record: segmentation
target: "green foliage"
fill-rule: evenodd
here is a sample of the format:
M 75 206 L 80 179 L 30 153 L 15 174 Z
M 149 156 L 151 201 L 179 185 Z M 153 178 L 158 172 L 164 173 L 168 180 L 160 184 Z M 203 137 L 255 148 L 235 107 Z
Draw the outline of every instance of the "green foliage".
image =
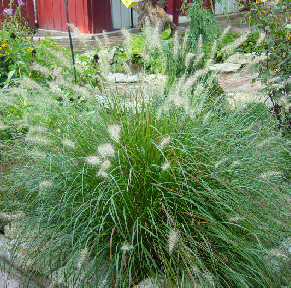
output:
M 77 278 L 81 276 L 80 269 L 86 265 L 88 280 L 102 267 L 106 266 L 116 287 L 127 287 L 149 276 L 169 286 L 188 287 L 194 283 L 204 286 L 215 284 L 219 286 L 240 286 L 261 287 L 282 285 L 285 281 L 276 266 L 269 262 L 268 250 L 276 247 L 287 231 L 284 218 L 281 193 L 284 193 L 284 161 L 278 152 L 278 147 L 285 147 L 280 138 L 269 134 L 274 123 L 270 122 L 268 112 L 264 108 L 256 107 L 220 114 L 212 107 L 226 108 L 221 100 L 209 98 L 207 90 L 201 90 L 200 94 L 190 95 L 188 108 L 153 95 L 151 102 L 142 102 L 136 107 L 126 107 L 118 97 L 110 101 L 109 114 L 96 103 L 94 110 L 75 113 L 76 107 L 67 104 L 61 107 L 56 102 L 42 112 L 48 114 L 52 108 L 55 122 L 48 127 L 44 119 L 42 129 L 31 127 L 21 153 L 32 157 L 25 165 L 25 171 L 17 169 L 17 188 L 25 192 L 26 204 L 14 204 L 27 214 L 26 222 L 32 225 L 29 231 L 37 226 L 38 236 L 32 244 L 34 248 L 33 261 L 40 270 L 53 271 L 62 266 Z M 88 265 L 80 261 L 80 253 L 85 249 L 91 260 Z M 271 141 L 268 145 L 268 152 L 261 153 L 263 141 Z M 269 171 L 283 171 L 276 176 L 267 176 Z M 119 127 L 114 135 L 110 129 L 110 124 Z M 46 155 L 38 159 L 37 150 Z M 197 111 L 192 116 L 185 109 Z M 94 155 L 100 162 L 91 160 Z M 38 139 L 47 139 L 42 144 Z M 23 239 L 29 236 L 23 232 Z M 53 255 L 58 255 L 56 263 Z M 104 280 L 105 274 L 99 280 Z
M 261 63 L 256 66 L 260 74 L 262 81 L 267 84 L 267 90 L 274 104 L 282 105 L 282 110 L 289 114 L 290 100 L 288 96 L 291 87 L 289 79 L 290 75 L 290 64 L 291 60 L 290 49 L 290 13 L 290 1 L 286 0 L 280 0 L 274 5 L 267 6 L 261 1 L 257 1 L 250 4 L 250 12 L 246 15 L 249 19 L 251 25 L 257 30 L 266 33 L 266 38 L 263 44 L 263 52 L 268 56 L 267 61 Z
M 204 43 L 213 42 L 218 35 L 220 31 L 215 19 L 214 15 L 211 10 L 204 7 L 204 2 L 201 0 L 188 4 L 188 8 L 186 12 L 187 17 L 190 19 L 190 34 L 192 47 L 195 47 L 198 39 L 200 35 L 202 35 Z
M 99 63 L 93 62 L 95 53 L 77 56 L 76 67 L 83 86 L 72 84 L 71 65 L 66 53 L 54 46 L 50 39 L 38 44 L 37 59 L 14 85 L 6 85 L 0 92 L 0 163 L 7 188 L 1 188 L 1 214 L 21 211 L 26 214 L 23 220 L 10 226 L 18 236 L 15 247 L 27 252 L 23 265 L 31 271 L 48 275 L 54 274 L 52 287 L 60 278 L 65 284 L 75 287 L 133 287 L 148 277 L 164 287 L 280 287 L 289 283 L 285 271 L 287 265 L 286 240 L 288 236 L 287 191 L 290 180 L 290 154 L 288 146 L 276 131 L 277 122 L 264 104 L 252 104 L 231 109 L 220 88 L 215 74 L 209 72 L 209 66 L 223 47 L 215 49 L 205 57 L 201 37 L 195 47 L 189 50 L 187 33 L 181 42 L 176 33 L 173 40 L 168 29 L 160 35 L 157 30 L 148 29 L 141 35 L 132 36 L 131 44 L 114 50 L 101 50 L 104 56 Z M 96 95 L 95 85 L 88 78 L 102 71 L 101 64 L 106 56 L 120 65 L 138 59 L 145 67 L 146 72 L 161 72 L 168 76 L 168 81 L 159 85 L 156 90 L 143 90 L 133 96 L 103 89 L 101 95 Z M 13 79 L 16 72 L 11 69 L 9 79 Z

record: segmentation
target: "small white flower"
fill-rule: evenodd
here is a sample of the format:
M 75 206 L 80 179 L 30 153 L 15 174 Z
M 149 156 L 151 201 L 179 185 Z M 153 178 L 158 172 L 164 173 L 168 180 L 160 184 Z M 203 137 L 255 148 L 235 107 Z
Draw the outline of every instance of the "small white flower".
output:
M 109 157 L 113 157 L 115 153 L 114 147 L 109 143 L 104 143 L 106 144 L 103 144 L 99 146 L 98 147 L 98 151 L 101 157 L 104 158 Z
M 168 243 L 169 253 L 171 254 L 173 251 L 175 247 L 178 242 L 179 238 L 179 235 L 177 231 L 172 229 L 169 233 L 168 238 Z
M 113 139 L 118 142 L 119 142 L 120 138 L 121 128 L 119 125 L 109 125 L 108 127 L 108 131 L 112 139 Z
M 100 158 L 97 156 L 89 156 L 86 158 L 86 162 L 91 165 L 93 166 L 97 166 L 100 162 Z
M 69 148 L 74 149 L 75 147 L 75 143 L 69 139 L 63 139 L 62 142 L 63 145 Z

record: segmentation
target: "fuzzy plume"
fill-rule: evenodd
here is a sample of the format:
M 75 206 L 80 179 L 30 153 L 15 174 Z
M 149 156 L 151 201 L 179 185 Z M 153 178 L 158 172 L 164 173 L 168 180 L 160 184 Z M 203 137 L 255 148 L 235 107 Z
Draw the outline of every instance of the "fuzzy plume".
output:
M 87 157 L 86 158 L 86 162 L 91 165 L 94 166 L 96 166 L 100 164 L 100 158 L 97 156 L 89 156 Z
M 108 131 L 111 138 L 115 140 L 117 142 L 119 142 L 121 134 L 121 127 L 118 125 L 109 125 L 108 127 Z
M 83 265 L 86 260 L 86 259 L 88 255 L 88 250 L 89 249 L 85 248 L 81 250 L 79 256 L 77 263 L 77 266 L 79 269 L 82 268 Z
M 98 150 L 99 154 L 102 158 L 113 157 L 115 153 L 114 147 L 109 143 L 104 143 L 106 144 L 101 144 L 103 145 L 98 146 Z
M 168 235 L 168 245 L 169 253 L 171 254 L 176 246 L 179 240 L 179 235 L 177 231 L 173 229 L 171 230 L 170 231 Z

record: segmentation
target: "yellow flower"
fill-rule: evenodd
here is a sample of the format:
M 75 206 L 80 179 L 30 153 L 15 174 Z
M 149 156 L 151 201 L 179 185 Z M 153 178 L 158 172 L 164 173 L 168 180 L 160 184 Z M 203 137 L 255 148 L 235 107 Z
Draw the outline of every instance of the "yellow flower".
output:
M 28 49 L 27 47 L 27 52 L 29 52 L 35 49 L 32 48 L 34 47 L 29 47 Z

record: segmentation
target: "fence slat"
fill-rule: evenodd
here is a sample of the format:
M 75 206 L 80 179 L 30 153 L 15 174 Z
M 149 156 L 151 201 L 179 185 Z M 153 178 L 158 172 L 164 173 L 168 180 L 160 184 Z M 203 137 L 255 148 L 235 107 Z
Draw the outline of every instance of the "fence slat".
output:
M 36 28 L 33 0 L 26 0 L 24 1 L 25 5 L 21 7 L 21 13 L 20 15 L 23 20 L 32 28 Z M 0 0 L 0 21 L 3 21 L 4 18 L 3 11 L 5 8 L 9 8 L 9 6 L 10 0 Z M 14 13 L 18 5 L 16 0 L 12 6 L 13 11 Z

